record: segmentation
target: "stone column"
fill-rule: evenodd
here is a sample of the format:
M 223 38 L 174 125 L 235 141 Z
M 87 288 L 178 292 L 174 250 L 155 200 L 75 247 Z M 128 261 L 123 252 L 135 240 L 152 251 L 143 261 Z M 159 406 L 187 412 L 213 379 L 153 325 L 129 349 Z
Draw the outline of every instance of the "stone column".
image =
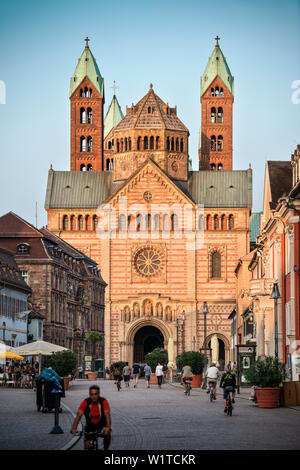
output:
M 265 323 L 264 318 L 265 314 L 264 310 L 260 309 L 256 310 L 255 309 L 256 325 L 256 341 L 257 345 L 256 352 L 257 357 L 265 354 Z

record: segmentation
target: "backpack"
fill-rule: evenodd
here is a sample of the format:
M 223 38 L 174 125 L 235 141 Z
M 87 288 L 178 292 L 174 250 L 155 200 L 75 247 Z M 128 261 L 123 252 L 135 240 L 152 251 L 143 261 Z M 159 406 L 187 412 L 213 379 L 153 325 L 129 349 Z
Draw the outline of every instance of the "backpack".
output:
M 105 398 L 101 397 L 98 398 L 98 403 L 100 414 L 100 419 L 99 424 L 98 422 L 99 427 L 104 427 L 106 424 L 106 419 L 104 414 L 103 405 Z M 85 417 L 87 426 L 89 426 L 94 423 L 91 422 L 90 410 L 91 406 L 91 399 L 89 396 L 87 399 L 86 397 L 87 406 L 84 412 Z
M 234 375 L 230 373 L 226 373 L 223 381 L 224 387 L 231 386 L 235 387 L 235 377 Z

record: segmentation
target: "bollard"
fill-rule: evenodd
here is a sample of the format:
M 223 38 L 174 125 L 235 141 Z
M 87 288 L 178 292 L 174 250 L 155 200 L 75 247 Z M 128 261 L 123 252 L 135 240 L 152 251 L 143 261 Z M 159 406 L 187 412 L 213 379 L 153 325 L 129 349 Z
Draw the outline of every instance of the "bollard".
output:
M 59 424 L 59 395 L 60 391 L 52 392 L 53 393 L 55 393 L 55 419 L 54 426 L 50 433 L 53 434 L 60 434 L 64 433 Z

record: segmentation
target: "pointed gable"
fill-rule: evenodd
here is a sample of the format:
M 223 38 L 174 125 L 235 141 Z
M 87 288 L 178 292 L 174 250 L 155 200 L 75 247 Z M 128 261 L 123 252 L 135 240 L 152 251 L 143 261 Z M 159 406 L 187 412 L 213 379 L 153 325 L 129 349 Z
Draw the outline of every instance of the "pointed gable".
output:
M 32 225 L 28 222 L 23 219 L 13 212 L 12 211 L 0 217 L 0 237 L 16 236 L 17 237 L 36 237 L 41 238 L 41 235 L 38 229 L 37 229 Z
M 116 97 L 116 95 L 114 95 L 104 120 L 104 140 L 110 132 L 124 117 L 124 116 L 118 101 Z
M 70 80 L 70 91 L 69 95 L 70 97 L 81 83 L 85 77 L 87 77 L 102 97 L 104 97 L 104 82 L 97 64 L 96 61 L 87 44 L 81 56 L 78 60 L 78 64 L 77 65 L 74 73 Z
M 233 96 L 234 94 L 234 78 L 232 75 L 226 60 L 218 43 L 215 47 L 213 52 L 209 59 L 206 67 L 204 73 L 201 78 L 201 87 L 200 96 L 202 96 L 217 76 L 220 77 L 226 87 Z

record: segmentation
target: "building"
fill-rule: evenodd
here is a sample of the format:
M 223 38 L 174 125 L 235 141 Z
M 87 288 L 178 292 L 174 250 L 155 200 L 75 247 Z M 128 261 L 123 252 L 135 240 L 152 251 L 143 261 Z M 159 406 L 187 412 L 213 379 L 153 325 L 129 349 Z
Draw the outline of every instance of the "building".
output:
M 104 337 L 104 308 L 105 284 L 95 262 L 60 238 L 45 228 L 39 230 L 11 211 L 0 218 L 0 243 L 12 252 L 23 278 L 31 288 L 30 307 L 31 311 L 29 329 L 30 339 L 41 337 L 40 322 L 43 318 L 43 339 L 70 349 L 74 351 L 78 357 L 79 365 L 83 365 L 84 355 L 91 355 L 92 347 L 87 340 L 87 333 L 92 330 L 100 332 Z M 97 356 L 103 357 L 104 344 L 98 344 L 96 352 Z
M 27 329 L 28 307 L 28 298 L 31 293 L 31 290 L 24 280 L 21 272 L 14 258 L 14 253 L 0 245 L 0 327 L 2 335 L 1 339 L 7 346 L 18 347 L 27 343 Z
M 124 118 L 115 95 L 106 116 L 103 145 L 99 149 L 98 131 L 93 134 L 95 121 L 84 121 L 79 111 L 94 116 L 94 99 L 96 114 L 104 98 L 101 74 L 87 44 L 77 66 L 70 92 L 71 110 L 71 160 L 70 171 L 49 171 L 45 205 L 48 215 L 48 229 L 96 261 L 101 267 L 103 279 L 107 282 L 105 320 L 105 358 L 107 366 L 118 359 L 143 362 L 145 354 L 159 346 L 168 348 L 171 358 L 184 350 L 198 350 L 211 345 L 213 336 L 218 347 L 214 354 L 223 363 L 230 358 L 231 340 L 229 316 L 236 304 L 236 279 L 234 271 L 238 260 L 247 254 L 250 248 L 250 233 L 249 224 L 252 202 L 252 170 L 236 171 L 232 169 L 232 128 L 233 78 L 218 42 L 202 78 L 201 94 L 202 110 L 202 135 L 209 139 L 211 147 L 201 145 L 199 171 L 191 171 L 189 163 L 188 130 L 178 116 L 177 107 L 171 106 L 157 95 L 152 84 L 146 94 L 135 104 L 127 108 Z M 208 312 L 205 317 L 202 311 L 205 300 L 208 306 Z M 88 70 L 81 63 L 86 57 L 89 63 Z M 214 107 L 218 116 L 213 119 Z M 75 125 L 76 135 L 72 133 Z

